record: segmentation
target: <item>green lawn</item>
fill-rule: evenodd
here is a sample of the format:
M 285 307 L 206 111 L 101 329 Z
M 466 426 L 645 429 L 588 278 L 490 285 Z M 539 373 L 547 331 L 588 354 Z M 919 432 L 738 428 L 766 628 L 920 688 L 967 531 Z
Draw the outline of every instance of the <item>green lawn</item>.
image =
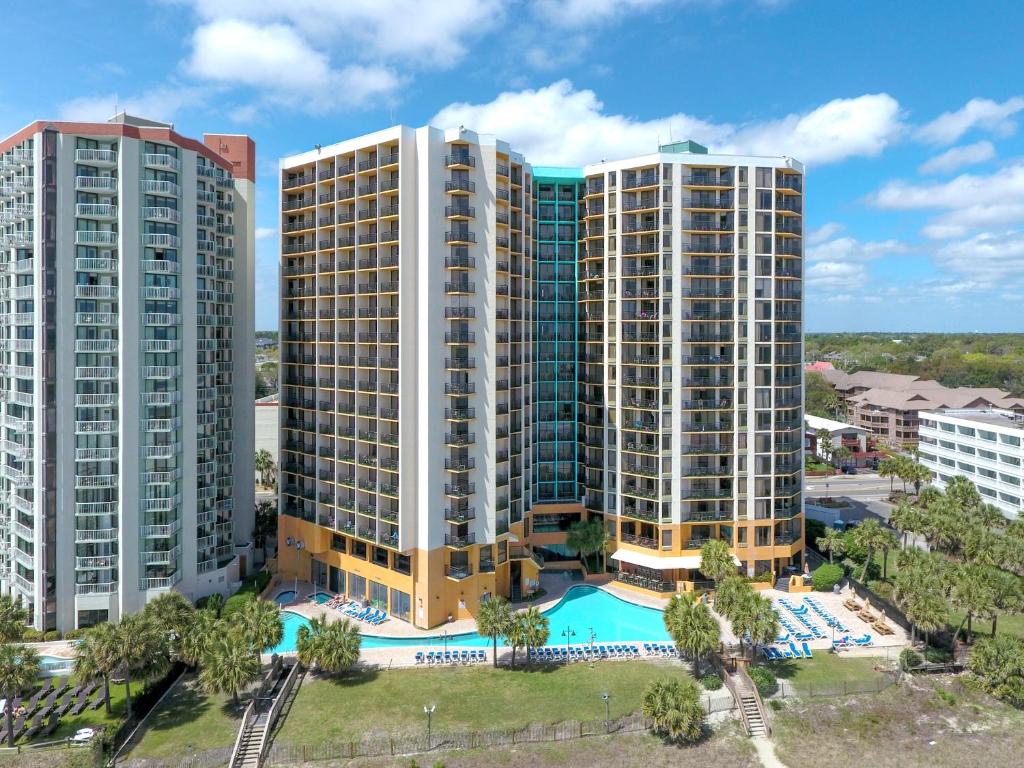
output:
M 815 651 L 813 659 L 787 660 L 761 664 L 773 671 L 776 677 L 786 681 L 801 690 L 809 690 L 815 687 L 837 686 L 846 683 L 864 683 L 880 679 L 880 675 L 873 667 L 883 664 L 883 659 L 876 657 L 844 657 L 824 651 Z
M 126 703 L 125 686 L 112 684 L 110 688 L 112 713 L 108 716 L 104 705 L 94 711 L 90 705 L 80 714 L 76 716 L 67 715 L 62 717 L 58 726 L 54 733 L 46 737 L 41 737 L 31 740 L 36 742 L 58 740 L 73 735 L 77 730 L 87 727 L 95 728 L 104 727 L 110 735 L 120 726 L 126 715 Z M 141 691 L 145 682 L 135 682 L 132 686 L 133 694 Z M 90 700 L 94 701 L 103 693 L 101 688 Z M 73 690 L 76 683 L 72 677 L 69 682 Z
M 236 710 L 231 704 L 229 695 L 207 695 L 200 690 L 193 675 L 186 675 L 147 720 L 140 740 L 130 753 L 131 758 L 156 758 L 179 757 L 185 754 L 189 744 L 197 752 L 222 747 L 232 747 L 248 700 L 242 699 L 241 707 Z
M 428 669 L 354 673 L 340 678 L 320 678 L 308 674 L 276 740 L 294 745 L 349 740 L 377 732 L 411 732 L 425 727 L 424 705 L 436 705 L 432 723 L 436 730 L 485 730 L 500 727 L 519 727 L 534 722 L 555 722 L 573 719 L 597 719 L 605 716 L 601 692 L 609 692 L 612 717 L 639 711 L 643 689 L 649 681 L 667 676 L 686 676 L 685 668 L 638 661 L 598 663 L 592 668 L 585 664 L 537 668 L 532 670 L 483 667 Z

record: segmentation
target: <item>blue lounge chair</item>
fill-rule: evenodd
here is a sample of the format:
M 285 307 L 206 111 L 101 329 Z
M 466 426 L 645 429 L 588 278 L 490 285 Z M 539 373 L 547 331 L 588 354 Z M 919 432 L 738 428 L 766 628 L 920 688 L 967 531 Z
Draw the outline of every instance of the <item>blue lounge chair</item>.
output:
M 464 664 L 469 662 L 469 652 L 465 650 L 464 649 L 461 653 L 461 660 Z
M 804 657 L 809 659 L 813 658 L 813 654 L 807 642 L 802 642 L 802 648 Z
M 420 651 L 421 652 L 416 652 L 415 657 L 415 664 L 422 664 L 424 660 L 424 653 Z
M 793 655 L 793 658 L 802 658 L 802 653 L 793 642 L 790 642 L 788 646 Z
M 649 643 L 645 643 L 644 642 L 643 647 L 645 654 L 650 655 L 651 653 L 651 644 Z
M 480 662 L 482 663 L 486 663 L 487 661 L 487 652 L 482 650 L 478 652 L 478 657 Z

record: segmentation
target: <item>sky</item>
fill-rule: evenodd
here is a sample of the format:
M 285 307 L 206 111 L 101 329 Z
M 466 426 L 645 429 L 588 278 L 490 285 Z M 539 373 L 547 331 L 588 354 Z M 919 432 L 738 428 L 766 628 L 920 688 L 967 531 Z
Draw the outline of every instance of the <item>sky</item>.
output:
M 5 13 L 7 61 L 18 62 L 0 81 L 0 134 L 7 136 L 35 119 L 106 120 L 116 108 L 172 123 L 181 134 L 248 133 L 258 146 L 256 329 L 277 327 L 278 158 L 401 123 L 445 127 L 460 125 L 501 136 L 536 165 L 569 165 L 652 152 L 660 140 L 691 138 L 717 151 L 792 156 L 806 163 L 806 330 L 811 331 L 1024 331 L 1024 105 L 1024 2 L 927 0 L 354 0 L 50 0 L 10 4 Z

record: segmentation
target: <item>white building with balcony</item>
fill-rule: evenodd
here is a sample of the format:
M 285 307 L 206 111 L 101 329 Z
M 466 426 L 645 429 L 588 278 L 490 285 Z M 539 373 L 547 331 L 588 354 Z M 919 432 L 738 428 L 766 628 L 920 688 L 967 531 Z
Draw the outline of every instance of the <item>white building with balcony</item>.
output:
M 920 440 L 919 447 L 922 463 L 934 473 L 934 485 L 943 490 L 953 477 L 964 476 L 976 486 L 983 500 L 1001 509 L 1008 518 L 1016 519 L 1024 509 L 1024 416 L 1000 409 L 948 409 L 920 413 Z
M 151 598 L 172 588 L 193 599 L 226 588 L 246 565 L 253 510 L 252 390 L 254 144 L 245 136 L 206 135 L 202 142 L 179 135 L 171 126 L 119 114 L 107 123 L 36 122 L 0 142 L 0 509 L 0 592 L 18 595 L 31 610 L 31 623 L 40 630 L 80 628 L 137 611 Z

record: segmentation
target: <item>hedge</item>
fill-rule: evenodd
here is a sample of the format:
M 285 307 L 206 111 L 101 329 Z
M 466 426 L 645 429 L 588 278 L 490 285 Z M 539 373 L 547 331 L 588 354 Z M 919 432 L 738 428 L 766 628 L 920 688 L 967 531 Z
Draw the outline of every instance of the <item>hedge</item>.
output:
M 843 567 L 837 564 L 825 563 L 812 573 L 812 584 L 815 590 L 825 592 L 830 591 L 844 578 L 845 574 Z

